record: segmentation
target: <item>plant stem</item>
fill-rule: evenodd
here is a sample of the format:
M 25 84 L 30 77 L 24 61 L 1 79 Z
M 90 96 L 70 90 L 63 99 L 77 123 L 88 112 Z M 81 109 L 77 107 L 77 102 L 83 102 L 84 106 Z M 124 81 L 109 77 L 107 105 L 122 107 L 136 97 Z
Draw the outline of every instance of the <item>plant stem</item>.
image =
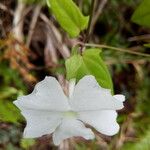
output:
M 118 51 L 127 53 L 137 55 L 146 57 L 150 57 L 150 54 L 146 54 L 139 52 L 132 51 L 128 49 L 120 48 L 115 47 L 101 44 L 95 44 L 85 43 L 81 43 L 80 44 L 89 47 L 87 46 L 92 47 L 103 48 L 110 49 Z

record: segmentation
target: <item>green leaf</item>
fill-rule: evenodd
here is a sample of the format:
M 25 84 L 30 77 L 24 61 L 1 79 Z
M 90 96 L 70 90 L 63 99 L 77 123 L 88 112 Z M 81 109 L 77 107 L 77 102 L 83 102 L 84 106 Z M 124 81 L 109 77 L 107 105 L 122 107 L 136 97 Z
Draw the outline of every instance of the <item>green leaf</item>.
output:
M 47 0 L 48 4 L 48 5 L 52 10 L 56 18 L 56 19 L 64 30 L 71 36 L 69 37 L 77 37 L 81 31 L 87 28 L 89 17 L 83 16 L 83 15 L 80 11 L 80 10 L 75 3 L 71 0 Z
M 87 49 L 83 52 L 82 56 L 78 54 L 77 54 L 73 56 L 67 60 L 66 61 L 67 79 L 69 80 L 76 77 L 77 81 L 79 80 L 86 75 L 91 75 L 95 76 L 95 77 L 97 81 L 100 85 L 101 86 L 105 88 L 111 89 L 113 93 L 113 86 L 110 74 L 107 68 L 107 67 L 101 57 L 100 54 L 101 51 L 98 49 L 93 48 L 91 49 Z
M 132 21 L 138 24 L 143 26 L 150 27 L 150 0 L 143 0 L 141 4 L 139 6 L 135 11 L 134 14 L 133 13 L 131 20 L 132 18 Z
M 79 55 L 75 55 L 71 57 L 72 58 L 67 59 L 65 63 L 67 71 L 67 79 L 69 79 L 76 78 L 78 73 L 78 71 L 80 67 L 82 64 L 82 57 Z
M 71 56 L 78 54 L 79 54 L 79 51 L 80 47 L 78 46 L 74 46 L 76 47 L 72 47 L 71 52 Z

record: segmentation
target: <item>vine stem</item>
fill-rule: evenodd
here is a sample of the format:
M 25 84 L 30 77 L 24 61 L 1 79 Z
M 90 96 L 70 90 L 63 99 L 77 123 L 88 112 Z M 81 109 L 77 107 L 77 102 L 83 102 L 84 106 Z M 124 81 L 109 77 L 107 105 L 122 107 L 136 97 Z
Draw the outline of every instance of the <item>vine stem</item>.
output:
M 86 43 L 78 43 L 84 46 L 91 47 L 103 48 L 110 49 L 118 51 L 127 53 L 137 55 L 146 57 L 150 57 L 150 54 L 147 54 L 139 52 L 132 51 L 128 49 L 114 47 L 112 46 L 100 44 L 96 44 Z

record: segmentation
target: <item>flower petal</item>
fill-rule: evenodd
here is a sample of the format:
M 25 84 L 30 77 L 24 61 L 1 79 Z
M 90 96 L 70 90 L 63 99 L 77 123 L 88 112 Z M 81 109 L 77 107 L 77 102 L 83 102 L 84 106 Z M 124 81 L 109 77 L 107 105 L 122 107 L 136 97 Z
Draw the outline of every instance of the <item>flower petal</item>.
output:
M 70 100 L 70 104 L 73 109 L 73 110 L 78 111 L 98 110 L 103 109 L 113 109 L 111 110 L 121 109 L 123 108 L 123 104 L 122 102 L 117 100 L 111 95 L 111 91 L 107 89 L 100 87 L 96 80 L 94 76 L 91 75 L 83 77 L 80 81 L 79 81 L 75 87 L 73 95 L 71 99 Z
M 94 134 L 91 129 L 85 127 L 84 125 L 81 121 L 73 119 L 64 119 L 62 123 L 56 130 L 53 135 L 53 141 L 55 145 L 59 145 L 63 140 L 74 136 L 80 136 L 88 140 L 89 139 L 93 139 L 95 137 Z
M 26 129 L 25 127 L 24 133 L 24 137 L 27 138 L 32 138 L 39 137 L 43 135 L 50 134 L 58 127 L 62 120 L 61 121 L 61 116 L 60 112 L 49 112 L 28 110 L 24 111 L 26 110 L 22 111 L 23 116 L 26 118 L 27 122 Z
M 92 126 L 98 131 L 103 134 L 111 136 L 115 134 L 119 131 L 119 126 L 117 122 L 116 121 L 117 115 L 116 111 L 112 110 L 104 110 L 100 111 L 96 111 L 82 112 L 79 113 L 79 119 L 88 124 Z
M 117 94 L 113 96 L 114 98 L 122 102 L 126 101 L 125 100 L 125 96 L 121 94 Z
M 44 80 L 36 84 L 34 91 L 30 94 L 26 96 L 22 96 L 18 98 L 18 100 L 14 102 L 20 109 L 31 109 L 42 110 L 59 111 L 65 111 L 70 110 L 70 107 L 68 103 L 68 99 L 67 98 L 63 92 L 62 88 L 61 87 L 56 79 L 52 77 L 46 77 Z

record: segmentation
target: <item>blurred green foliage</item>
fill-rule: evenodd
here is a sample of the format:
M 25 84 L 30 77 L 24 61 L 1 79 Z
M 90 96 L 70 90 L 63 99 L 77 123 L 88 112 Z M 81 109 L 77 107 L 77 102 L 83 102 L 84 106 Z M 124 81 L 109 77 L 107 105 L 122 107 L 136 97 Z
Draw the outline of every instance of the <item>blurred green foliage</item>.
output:
M 21 147 L 25 149 L 28 149 L 35 144 L 35 140 L 33 139 L 22 139 L 20 145 L 21 143 Z
M 140 137 L 141 138 L 137 140 L 137 143 L 136 141 L 133 145 L 133 143 L 129 143 L 125 145 L 122 149 L 123 150 L 132 150 L 130 149 L 135 150 L 149 150 L 150 148 L 150 139 L 149 141 L 150 137 L 150 129 L 149 129 L 144 136 Z
M 26 90 L 26 88 L 23 83 L 17 72 L 18 71 L 13 70 L 9 68 L 8 62 L 3 61 L 3 62 L 0 63 L 0 82 L 1 80 L 0 89 L 0 121 L 5 121 L 10 122 L 17 123 L 17 121 L 21 119 L 21 116 L 18 110 L 13 104 L 12 102 L 20 95 L 22 95 Z

